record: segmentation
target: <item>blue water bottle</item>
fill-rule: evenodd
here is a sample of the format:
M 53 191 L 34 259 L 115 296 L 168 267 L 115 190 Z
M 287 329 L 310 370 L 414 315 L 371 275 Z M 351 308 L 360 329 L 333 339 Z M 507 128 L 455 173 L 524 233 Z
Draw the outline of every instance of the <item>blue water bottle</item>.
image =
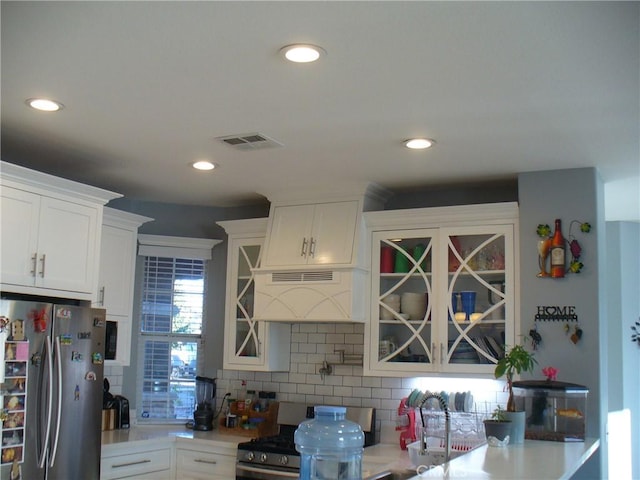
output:
M 359 424 L 346 420 L 346 407 L 314 406 L 315 418 L 301 423 L 295 432 L 294 437 L 296 449 L 301 455 L 300 480 L 362 480 L 362 456 L 364 448 L 364 434 Z

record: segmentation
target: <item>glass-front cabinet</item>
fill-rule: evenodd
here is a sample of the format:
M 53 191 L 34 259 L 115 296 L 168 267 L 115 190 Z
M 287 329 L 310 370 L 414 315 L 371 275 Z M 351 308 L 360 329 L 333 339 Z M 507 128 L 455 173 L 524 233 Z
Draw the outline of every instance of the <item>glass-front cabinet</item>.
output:
M 266 218 L 218 222 L 228 233 L 227 270 L 227 289 L 225 306 L 224 369 L 264 371 L 289 371 L 290 338 L 290 325 L 258 321 L 254 319 L 254 269 L 260 267 L 266 228 Z
M 506 345 L 512 345 L 515 337 L 515 243 L 517 207 L 510 203 L 483 206 L 445 207 L 396 211 L 371 212 L 365 215 L 371 242 L 371 306 L 365 358 L 365 372 L 374 375 L 418 375 L 424 373 L 463 373 L 491 374 Z

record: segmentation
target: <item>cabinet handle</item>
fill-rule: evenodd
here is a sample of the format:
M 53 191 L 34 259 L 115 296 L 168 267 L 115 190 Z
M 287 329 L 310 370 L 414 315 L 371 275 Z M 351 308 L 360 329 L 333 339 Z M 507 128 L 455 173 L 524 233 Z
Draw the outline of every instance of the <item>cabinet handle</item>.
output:
M 309 256 L 313 258 L 315 254 L 315 250 L 316 240 L 312 237 L 311 236 L 310 241 Z
M 105 296 L 105 291 L 106 287 L 104 285 L 100 290 L 100 295 L 99 302 L 101 306 L 104 306 Z
M 148 463 L 151 463 L 151 460 L 147 459 L 143 460 L 119 464 L 115 464 L 110 468 L 119 468 L 126 467 Z
M 197 458 L 193 461 L 197 463 L 202 463 L 216 465 L 217 463 L 217 461 L 211 460 L 201 459 Z
M 40 275 L 43 279 L 45 275 L 45 269 L 46 255 L 44 254 L 43 253 L 40 260 L 41 262 L 41 270 Z
M 437 363 L 436 360 L 436 345 L 434 341 L 432 344 L 432 354 L 434 358 L 433 357 L 433 362 L 434 364 Z
M 440 364 L 443 364 L 444 354 L 444 344 L 442 343 L 440 343 Z
M 37 252 L 35 252 L 31 258 L 32 262 L 32 269 L 30 272 L 33 277 L 36 277 L 37 265 Z
M 301 254 L 299 254 L 303 257 L 305 257 L 307 253 L 306 251 L 307 249 L 307 241 L 306 236 L 303 240 L 301 248 Z

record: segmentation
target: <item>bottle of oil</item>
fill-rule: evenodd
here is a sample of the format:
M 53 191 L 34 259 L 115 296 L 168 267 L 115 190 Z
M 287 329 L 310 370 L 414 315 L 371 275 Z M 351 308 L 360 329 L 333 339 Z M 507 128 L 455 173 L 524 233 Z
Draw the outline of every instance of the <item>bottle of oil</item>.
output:
M 550 272 L 551 277 L 556 278 L 561 278 L 565 276 L 566 252 L 566 245 L 565 240 L 561 232 L 561 219 L 555 219 L 555 231 L 551 241 L 550 252 L 551 263 Z

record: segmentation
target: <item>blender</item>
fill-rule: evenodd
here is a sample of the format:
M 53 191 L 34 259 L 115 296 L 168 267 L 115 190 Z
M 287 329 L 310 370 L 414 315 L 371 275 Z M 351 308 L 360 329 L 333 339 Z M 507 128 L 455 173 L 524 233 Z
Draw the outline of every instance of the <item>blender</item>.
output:
M 215 406 L 216 384 L 216 379 L 200 376 L 196 376 L 196 408 L 194 412 L 194 422 L 193 429 L 196 430 L 208 431 L 213 429 L 213 422 Z

